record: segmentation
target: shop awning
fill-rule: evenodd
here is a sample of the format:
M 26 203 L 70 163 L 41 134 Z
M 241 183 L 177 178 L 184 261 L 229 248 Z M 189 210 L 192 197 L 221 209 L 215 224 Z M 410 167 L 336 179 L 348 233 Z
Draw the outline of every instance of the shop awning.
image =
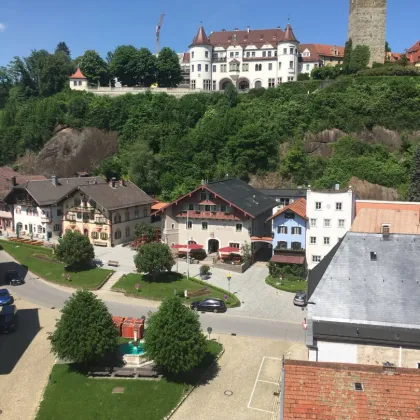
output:
M 233 253 L 240 254 L 240 252 L 241 252 L 239 248 L 231 247 L 227 246 L 229 247 L 220 248 L 219 251 L 221 253 Z
M 304 263 L 305 257 L 303 256 L 289 255 L 280 254 L 282 255 L 273 255 L 270 261 L 275 263 L 292 264 L 296 264 L 303 265 Z

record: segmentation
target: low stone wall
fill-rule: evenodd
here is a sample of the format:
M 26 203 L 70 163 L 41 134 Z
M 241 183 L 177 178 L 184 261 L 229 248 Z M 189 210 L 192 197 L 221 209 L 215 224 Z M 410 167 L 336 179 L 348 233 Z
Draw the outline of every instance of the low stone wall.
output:
M 220 262 L 215 262 L 217 263 L 213 264 L 214 267 L 233 272 L 242 274 L 243 273 L 249 268 L 250 264 L 246 262 L 240 265 L 222 263 Z
M 199 89 L 179 88 L 153 88 L 153 89 L 137 87 L 102 87 L 98 88 L 88 87 L 87 91 L 96 95 L 100 95 L 117 96 L 123 95 L 128 93 L 135 94 L 144 93 L 149 92 L 153 94 L 162 93 L 166 93 L 177 97 L 181 97 L 188 94 L 201 93 L 212 93 L 212 91 L 203 91 Z

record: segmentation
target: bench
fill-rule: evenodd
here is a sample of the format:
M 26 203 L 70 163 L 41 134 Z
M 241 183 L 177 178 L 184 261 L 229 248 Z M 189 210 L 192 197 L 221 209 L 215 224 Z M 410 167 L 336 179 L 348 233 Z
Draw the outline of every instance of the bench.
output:
M 111 370 L 107 368 L 102 367 L 98 367 L 96 368 L 92 368 L 89 372 L 90 376 L 97 377 L 107 377 L 111 376 Z
M 107 243 L 105 242 L 100 242 L 94 241 L 93 245 L 94 244 L 96 246 L 100 246 L 107 247 Z
M 138 369 L 137 370 L 137 374 L 136 376 L 140 378 L 142 377 L 149 378 L 155 378 L 159 377 L 158 373 L 155 370 L 151 369 L 144 369 L 140 368 Z
M 135 373 L 134 369 L 132 368 L 122 368 L 114 371 L 113 377 L 125 377 L 130 378 L 134 377 Z
M 109 260 L 107 264 L 109 265 L 107 266 L 111 266 L 118 267 L 120 265 L 118 261 L 110 260 Z

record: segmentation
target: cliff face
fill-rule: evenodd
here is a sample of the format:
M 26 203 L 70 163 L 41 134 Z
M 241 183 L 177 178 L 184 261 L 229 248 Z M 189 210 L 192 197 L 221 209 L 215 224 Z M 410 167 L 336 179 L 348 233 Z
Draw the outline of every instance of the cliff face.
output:
M 56 134 L 49 140 L 38 154 L 28 153 L 16 162 L 19 168 L 19 172 L 26 174 L 38 174 L 46 176 L 56 175 L 60 177 L 70 177 L 74 176 L 76 172 L 89 172 L 95 168 L 101 161 L 117 152 L 117 133 L 113 132 L 105 132 L 96 128 L 86 128 L 81 131 L 70 128 L 58 128 Z

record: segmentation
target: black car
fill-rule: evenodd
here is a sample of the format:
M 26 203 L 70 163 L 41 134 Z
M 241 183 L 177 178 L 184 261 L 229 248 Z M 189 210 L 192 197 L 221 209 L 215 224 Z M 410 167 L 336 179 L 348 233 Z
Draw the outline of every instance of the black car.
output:
M 23 279 L 16 270 L 8 270 L 5 275 L 5 283 L 9 285 L 19 285 L 24 284 L 24 280 Z
M 191 305 L 191 309 L 198 311 L 208 311 L 216 313 L 221 312 L 226 312 L 227 309 L 224 301 L 220 299 L 205 299 L 205 300 L 193 302 Z
M 0 331 L 1 333 L 10 332 L 14 332 L 16 327 L 16 319 L 17 309 L 15 305 L 6 305 L 8 306 L 4 306 L 0 307 Z

